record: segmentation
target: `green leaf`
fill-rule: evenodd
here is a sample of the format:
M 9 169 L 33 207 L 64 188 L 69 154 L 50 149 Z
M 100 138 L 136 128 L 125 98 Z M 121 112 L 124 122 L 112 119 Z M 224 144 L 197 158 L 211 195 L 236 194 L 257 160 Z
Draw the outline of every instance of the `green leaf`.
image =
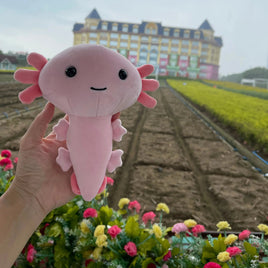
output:
M 226 245 L 224 243 L 225 238 L 222 237 L 221 234 L 220 234 L 217 240 L 216 238 L 213 242 L 213 247 L 216 253 L 218 253 L 222 252 L 226 250 Z
M 259 255 L 256 248 L 246 241 L 244 243 L 244 247 L 247 254 L 248 254 L 252 257 L 256 256 L 256 255 L 258 256 Z
M 100 208 L 98 215 L 98 217 L 103 225 L 107 225 L 109 221 L 110 221 L 113 214 L 113 210 L 107 206 L 104 206 Z
M 60 236 L 63 232 L 61 225 L 58 223 L 56 223 L 52 225 L 49 229 L 48 235 L 52 237 L 56 237 Z
M 128 219 L 125 227 L 125 231 L 128 237 L 133 238 L 135 238 L 139 236 L 140 232 L 139 224 L 135 219 L 134 217 L 129 217 L 129 219 Z
M 142 268 L 147 268 L 147 267 L 150 263 L 154 263 L 154 260 L 152 258 L 148 258 L 144 260 L 142 264 Z

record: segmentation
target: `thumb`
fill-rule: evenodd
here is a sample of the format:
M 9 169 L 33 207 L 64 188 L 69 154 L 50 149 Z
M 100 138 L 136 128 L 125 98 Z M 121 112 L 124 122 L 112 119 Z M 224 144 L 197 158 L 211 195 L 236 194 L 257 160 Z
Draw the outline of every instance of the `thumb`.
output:
M 52 119 L 54 114 L 54 109 L 55 109 L 54 105 L 48 102 L 41 113 L 38 114 L 28 129 L 24 137 L 24 141 L 27 142 L 36 143 L 40 143 L 41 140 L 44 136 L 47 129 L 49 123 Z

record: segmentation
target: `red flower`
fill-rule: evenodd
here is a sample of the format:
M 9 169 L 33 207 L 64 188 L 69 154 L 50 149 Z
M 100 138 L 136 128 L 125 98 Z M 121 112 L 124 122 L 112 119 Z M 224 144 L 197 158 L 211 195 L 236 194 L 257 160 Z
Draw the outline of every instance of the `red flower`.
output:
M 206 231 L 205 227 L 202 225 L 196 224 L 198 225 L 196 225 L 191 229 L 191 233 L 192 232 L 194 236 L 197 236 L 197 234 L 201 233 Z
M 107 178 L 107 184 L 109 185 L 113 185 L 114 184 L 114 180 L 112 178 L 108 177 Z
M 136 209 L 136 211 L 138 214 L 141 208 L 141 206 L 139 202 L 135 200 L 131 202 L 130 202 L 128 206 L 128 209 L 133 210 L 131 209 Z
M 113 238 L 115 238 L 121 231 L 121 230 L 117 225 L 113 225 L 115 226 L 110 227 L 107 232 L 108 232 L 109 235 Z
M 98 216 L 97 210 L 93 208 L 88 208 L 84 211 L 83 216 L 85 218 L 90 218 L 88 217 L 94 218 Z
M 206 264 L 205 263 L 204 268 L 220 268 L 222 267 L 218 264 L 214 262 L 210 262 Z
M 239 248 L 234 246 L 235 247 L 230 247 L 225 250 L 229 253 L 230 257 L 231 257 L 241 254 L 242 252 Z
M 4 150 L 1 152 L 1 156 L 3 157 L 10 158 L 11 156 L 12 155 L 10 150 Z
M 128 255 L 132 257 L 137 255 L 137 249 L 135 243 L 131 242 L 128 242 L 124 247 L 125 250 Z
M 12 161 L 8 158 L 3 158 L 5 159 L 0 160 L 0 166 L 12 165 Z
M 15 157 L 14 160 L 15 165 L 18 161 L 18 157 Z
M 87 259 L 85 262 L 85 266 L 86 268 L 88 264 L 95 261 L 92 260 L 94 259 Z
M 149 212 L 145 213 L 142 217 L 142 219 L 145 225 L 146 225 L 149 220 L 152 222 L 154 221 L 155 216 L 156 216 L 154 212 Z
M 163 258 L 164 261 L 168 261 L 172 256 L 171 251 L 170 249 L 168 252 Z
M 246 230 L 242 231 L 239 235 L 239 240 L 241 240 L 248 239 L 251 233 L 249 230 Z
M 40 232 L 43 236 L 45 233 L 46 228 L 51 224 L 47 223 L 44 225 L 45 226 L 41 228 L 40 231 Z
M 147 265 L 147 268 L 156 268 L 157 266 L 153 263 L 151 263 Z
M 31 263 L 33 262 L 35 254 L 37 253 L 33 245 L 31 244 L 30 243 L 27 249 L 28 250 L 27 255 L 27 261 Z
M 13 164 L 12 163 L 5 166 L 4 171 L 6 171 L 10 170 L 14 168 Z

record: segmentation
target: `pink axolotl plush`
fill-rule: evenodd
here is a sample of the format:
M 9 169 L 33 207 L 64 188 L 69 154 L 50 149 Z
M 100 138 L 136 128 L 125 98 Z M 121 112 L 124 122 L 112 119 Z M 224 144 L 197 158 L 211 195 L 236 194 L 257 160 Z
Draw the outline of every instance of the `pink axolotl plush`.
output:
M 121 157 L 123 150 L 112 151 L 112 140 L 120 141 L 126 130 L 121 124 L 119 117 L 119 112 L 129 107 L 138 101 L 147 107 L 152 108 L 156 105 L 156 100 L 143 91 L 155 91 L 159 86 L 158 80 L 150 79 L 141 79 L 153 72 L 153 65 L 145 65 L 136 69 L 133 64 L 120 54 L 102 46 L 96 45 L 83 44 L 68 48 L 48 61 L 41 54 L 31 53 L 28 57 L 28 62 L 37 69 L 37 71 L 20 69 L 14 75 L 15 79 L 23 83 L 34 84 L 18 94 L 21 102 L 27 104 L 33 102 L 35 98 L 42 96 L 69 116 L 69 121 L 62 119 L 53 129 L 58 140 L 66 140 L 67 148 L 59 147 L 57 161 L 63 171 L 68 171 L 72 166 L 74 171 L 71 177 L 71 185 L 74 193 L 81 194 L 84 199 L 88 201 L 94 198 L 96 194 L 104 189 L 106 185 L 106 170 L 112 172 L 118 167 L 122 165 Z

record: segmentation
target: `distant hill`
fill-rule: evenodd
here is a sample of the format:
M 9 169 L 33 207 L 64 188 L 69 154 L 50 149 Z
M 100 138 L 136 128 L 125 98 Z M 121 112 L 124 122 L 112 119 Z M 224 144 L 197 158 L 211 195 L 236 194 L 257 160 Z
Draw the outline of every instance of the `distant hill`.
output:
M 268 69 L 263 67 L 255 67 L 257 68 L 250 69 L 245 71 L 241 73 L 228 75 L 221 78 L 221 80 L 226 81 L 234 82 L 236 83 L 240 83 L 242 78 L 250 79 L 257 78 L 261 78 L 268 79 Z

